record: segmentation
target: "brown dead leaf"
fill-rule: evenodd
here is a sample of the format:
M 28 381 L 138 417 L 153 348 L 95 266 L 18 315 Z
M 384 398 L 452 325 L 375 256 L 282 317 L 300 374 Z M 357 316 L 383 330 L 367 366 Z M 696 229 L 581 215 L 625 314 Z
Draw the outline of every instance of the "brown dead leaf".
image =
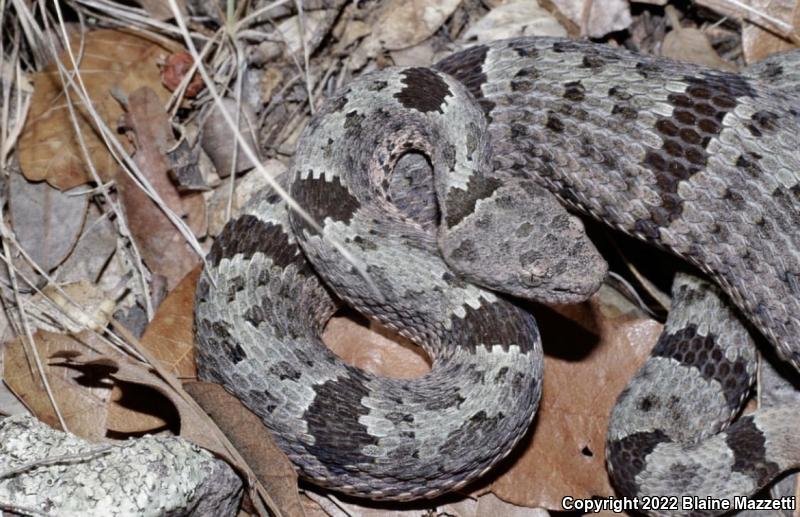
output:
M 213 426 L 205 414 L 195 410 L 191 405 L 152 369 L 125 356 L 116 357 L 112 359 L 100 355 L 85 354 L 69 358 L 72 364 L 96 364 L 100 361 L 106 363 L 112 371 L 109 376 L 116 381 L 135 385 L 138 389 L 149 388 L 167 399 L 177 413 L 180 424 L 180 436 L 216 454 L 230 463 L 235 464 L 227 453 L 224 445 L 215 439 L 215 434 L 210 426 Z M 154 430 L 142 425 L 137 427 L 137 423 L 150 423 L 146 420 L 136 420 L 143 414 L 132 411 L 124 412 L 114 409 L 113 405 L 108 409 L 107 428 L 113 434 L 142 433 Z M 123 390 L 130 388 L 123 384 Z M 118 384 L 114 389 L 120 389 Z
M 184 385 L 185 389 L 209 415 L 228 438 L 240 454 L 245 458 L 258 479 L 265 488 L 284 516 L 291 517 L 305 516 L 299 495 L 297 484 L 297 475 L 289 459 L 275 444 L 271 435 L 258 417 L 247 409 L 239 400 L 217 384 L 202 382 L 192 382 Z
M 754 63 L 776 53 L 786 51 L 797 47 L 797 42 L 792 43 L 785 37 L 781 37 L 770 31 L 763 28 L 764 24 L 763 20 L 753 20 L 754 24 L 748 21 L 743 23 L 742 36 L 742 46 L 746 63 Z M 794 27 L 796 36 L 800 27 L 800 4 L 795 0 L 751 0 L 748 4 L 757 10 L 786 23 L 787 27 Z
M 184 214 L 179 193 L 169 179 L 168 174 L 171 165 L 166 153 L 175 143 L 169 118 L 161 101 L 155 91 L 146 86 L 137 89 L 127 96 L 125 127 L 130 130 L 129 135 L 135 146 L 134 160 L 153 187 L 171 210 L 179 215 Z
M 441 0 L 433 3 L 428 0 L 390 0 L 383 7 L 374 27 L 370 38 L 375 38 L 386 50 L 398 50 L 418 44 L 432 35 L 461 4 L 461 0 Z
M 163 366 L 179 378 L 196 378 L 196 368 L 194 358 L 194 299 L 196 284 L 202 270 L 202 265 L 198 265 L 171 291 L 161 304 L 141 339 L 141 344 L 152 352 L 153 356 L 162 362 Z
M 143 259 L 154 273 L 162 275 L 166 278 L 168 290 L 172 290 L 177 284 L 200 260 L 176 227 L 157 204 L 126 174 L 119 174 L 117 180 L 121 198 L 132 235 L 139 245 Z M 174 141 L 169 120 L 162 104 L 153 90 L 147 87 L 143 87 L 128 95 L 126 124 L 133 134 L 136 145 L 134 161 L 167 206 L 179 217 L 186 213 L 177 188 L 169 181 L 168 174 L 170 165 L 165 153 Z
M 726 0 L 697 0 L 697 4 L 707 7 L 723 15 L 742 20 L 742 44 L 745 61 L 750 65 L 775 53 L 795 48 L 797 44 L 792 44 L 791 39 L 793 35 L 796 41 L 799 36 L 797 29 L 800 25 L 800 4 L 795 0 L 749 0 L 740 4 Z M 780 24 L 775 24 L 772 20 L 778 20 Z
M 20 163 L 25 176 L 32 181 L 45 180 L 56 188 L 65 189 L 86 183 L 92 180 L 79 146 L 66 103 L 57 67 L 53 64 L 33 77 L 35 90 L 27 120 L 19 142 Z M 169 91 L 162 86 L 158 62 L 168 54 L 167 50 L 143 38 L 124 31 L 103 29 L 86 33 L 84 56 L 79 68 L 88 92 L 97 111 L 109 127 L 114 128 L 123 110 L 110 94 L 112 87 L 117 86 L 126 94 L 143 85 L 148 85 L 155 90 L 164 103 L 169 99 Z M 118 166 L 93 128 L 88 111 L 78 101 L 78 97 L 72 92 L 72 97 L 77 112 L 81 133 L 100 176 L 105 181 L 110 180 L 118 170 Z M 62 61 L 72 70 L 68 55 L 60 55 Z M 76 39 L 71 45 L 76 53 L 79 43 Z
M 374 323 L 371 328 L 360 325 L 348 317 L 336 316 L 329 321 L 322 336 L 325 343 L 333 352 L 347 363 L 374 374 L 397 378 L 413 378 L 421 376 L 430 371 L 430 366 L 423 351 L 410 341 Z
M 63 365 L 63 358 L 94 351 L 112 357 L 120 355 L 88 332 L 79 334 L 74 337 L 39 330 L 34 336 L 34 342 L 40 356 L 56 402 L 70 432 L 87 439 L 96 441 L 105 437 L 107 413 L 106 404 L 110 398 L 112 385 L 94 368 L 68 367 Z M 39 419 L 56 429 L 60 429 L 59 422 L 36 369 L 33 357 L 20 338 L 6 345 L 3 378 L 10 388 Z
M 29 181 L 17 170 L 12 168 L 9 180 L 9 206 L 12 226 L 20 245 L 43 270 L 50 271 L 63 261 L 73 249 L 81 233 L 88 207 L 88 195 L 69 195 L 54 188 L 44 182 L 33 183 Z
M 619 394 L 647 357 L 661 330 L 661 325 L 640 315 L 636 309 L 614 291 L 604 286 L 590 301 L 579 305 L 563 306 L 548 314 L 536 310 L 545 349 L 543 396 L 532 433 L 527 444 L 508 469 L 491 486 L 491 491 L 504 500 L 522 506 L 561 510 L 561 500 L 566 495 L 582 498 L 614 495 L 606 474 L 604 455 L 607 420 Z
M 197 239 L 205 237 L 208 233 L 209 224 L 208 207 L 205 198 L 201 192 L 193 192 L 182 195 L 182 206 L 184 206 L 186 222 L 189 228 Z

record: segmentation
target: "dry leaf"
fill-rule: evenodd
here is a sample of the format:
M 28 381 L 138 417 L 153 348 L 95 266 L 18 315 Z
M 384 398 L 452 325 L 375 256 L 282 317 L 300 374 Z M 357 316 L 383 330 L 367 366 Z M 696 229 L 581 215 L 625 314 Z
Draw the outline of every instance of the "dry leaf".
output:
M 199 165 L 200 155 L 200 151 L 199 147 L 191 147 L 187 138 L 183 138 L 177 145 L 170 146 L 167 156 L 170 165 L 169 176 L 172 181 L 180 193 L 204 191 L 209 189 Z
M 127 98 L 125 121 L 125 128 L 130 130 L 129 134 L 135 145 L 134 161 L 155 190 L 170 209 L 178 215 L 184 215 L 179 193 L 167 176 L 171 165 L 165 153 L 175 145 L 169 118 L 162 103 L 155 92 L 150 87 L 142 87 L 132 92 Z
M 468 29 L 461 38 L 464 41 L 488 42 L 498 39 L 520 36 L 543 36 L 566 37 L 568 33 L 555 17 L 532 0 L 518 0 L 495 7 Z
M 87 279 L 91 282 L 97 282 L 109 259 L 116 249 L 117 243 L 117 231 L 108 214 L 101 214 L 96 204 L 92 204 L 89 208 L 83 230 L 72 252 L 56 271 L 55 281 L 59 283 L 69 283 Z
M 628 28 L 632 22 L 629 5 L 625 0 L 606 0 L 602 1 L 584 0 L 552 0 L 552 4 L 565 16 L 581 28 L 581 36 L 587 36 L 591 38 L 598 38 L 610 33 Z
M 360 39 L 367 36 L 372 33 L 372 27 L 364 21 L 358 20 L 351 20 L 344 23 L 346 19 L 342 19 L 342 34 L 338 38 L 339 40 L 336 46 L 336 50 L 343 51 L 355 42 Z
M 196 378 L 196 369 L 194 357 L 194 298 L 197 281 L 202 270 L 202 265 L 198 265 L 171 291 L 161 304 L 141 339 L 141 344 L 150 351 L 156 359 L 160 360 L 165 368 L 180 378 Z
M 776 36 L 773 32 L 763 29 L 764 21 L 759 19 L 752 23 L 748 21 L 743 23 L 742 36 L 742 46 L 746 63 L 754 63 L 776 53 L 796 48 L 796 43 L 792 43 L 783 37 Z M 795 0 L 752 0 L 747 3 L 757 10 L 786 23 L 787 27 L 793 27 L 796 33 L 800 27 L 800 4 Z
M 63 358 L 82 354 L 92 350 L 113 357 L 120 355 L 87 331 L 74 337 L 42 331 L 38 331 L 33 337 L 56 402 L 70 432 L 89 440 L 97 441 L 105 437 L 107 412 L 106 405 L 111 395 L 112 384 L 100 373 L 95 368 L 63 366 Z M 20 338 L 5 345 L 4 380 L 11 389 L 39 419 L 56 429 L 60 429 L 59 422 L 36 369 L 33 357 Z
M 206 415 L 199 412 L 168 384 L 151 369 L 124 356 L 110 360 L 103 357 L 86 354 L 80 357 L 70 358 L 74 364 L 91 364 L 99 360 L 108 362 L 110 368 L 114 368 L 110 375 L 113 380 L 134 384 L 138 389 L 149 388 L 167 399 L 176 412 L 180 425 L 180 431 L 178 435 L 216 454 L 235 466 L 235 462 L 229 457 L 223 444 L 216 439 L 212 426 Z M 136 418 L 142 413 L 113 411 L 110 405 L 107 421 L 108 431 L 119 433 L 121 428 L 129 432 L 144 433 L 154 429 L 143 427 L 135 430 Z M 143 402 L 148 403 L 152 401 L 148 400 Z M 115 389 L 120 389 L 118 384 Z
M 34 76 L 35 91 L 26 123 L 19 144 L 20 165 L 26 177 L 34 181 L 44 180 L 60 189 L 66 189 L 92 181 L 88 166 L 85 162 L 71 121 L 58 71 L 54 64 Z M 127 94 L 142 85 L 148 85 L 156 91 L 164 103 L 169 99 L 169 93 L 161 84 L 160 70 L 157 65 L 169 52 L 148 40 L 123 31 L 105 30 L 86 32 L 84 55 L 79 69 L 94 107 L 108 126 L 113 129 L 123 110 L 109 92 L 115 85 Z M 78 97 L 71 93 L 81 131 L 94 164 L 104 182 L 115 176 L 118 166 L 90 123 L 91 118 L 88 112 L 78 101 Z M 70 63 L 68 55 L 60 55 L 62 62 Z M 73 41 L 72 47 L 77 53 L 79 41 Z
M 417 45 L 399 50 L 390 51 L 390 55 L 395 66 L 430 66 L 434 61 L 435 52 L 432 40 L 429 39 Z
M 32 183 L 17 171 L 12 168 L 9 181 L 9 202 L 11 222 L 15 235 L 21 246 L 43 270 L 50 271 L 63 261 L 74 247 L 81 232 L 88 207 L 88 196 L 75 192 L 69 193 L 61 192 L 44 182 Z
M 169 3 L 162 0 L 136 0 L 136 2 L 144 8 L 150 16 L 157 20 L 163 21 L 168 20 L 174 17 L 171 9 Z M 185 3 L 181 0 L 177 0 L 176 3 L 180 12 L 184 17 L 188 14 Z
M 245 171 L 255 166 L 245 154 L 230 126 L 223 115 L 222 108 L 227 113 L 232 121 L 236 124 L 236 100 L 229 98 L 223 98 L 221 107 L 215 103 L 212 107 L 203 125 L 201 136 L 201 145 L 213 163 L 217 173 L 221 177 L 228 177 L 232 171 L 238 173 Z M 256 115 L 249 106 L 243 103 L 239 112 L 238 128 L 242 136 L 252 150 L 257 153 L 258 149 L 254 137 L 258 127 Z M 236 153 L 236 165 L 234 170 L 234 149 Z
M 675 60 L 702 65 L 716 69 L 731 72 L 736 71 L 735 67 L 721 58 L 709 41 L 705 33 L 699 29 L 689 28 L 679 28 L 667 33 L 662 43 L 661 52 L 662 56 Z
M 388 50 L 398 50 L 418 44 L 432 35 L 452 14 L 460 4 L 462 0 L 441 0 L 434 2 L 427 0 L 389 0 L 382 10 L 375 24 L 370 38 L 376 39 L 382 47 Z
M 376 324 L 371 329 L 358 324 L 353 320 L 346 317 L 334 317 L 328 323 L 323 334 L 323 341 L 338 356 L 349 364 L 374 374 L 398 378 L 412 378 L 421 376 L 430 371 L 430 366 L 423 351 L 411 342 Z
M 41 305 L 39 313 L 49 315 L 65 329 L 73 333 L 78 333 L 84 330 L 102 331 L 106 327 L 115 308 L 115 302 L 98 286 L 85 279 L 77 282 L 66 284 L 58 288 L 52 285 L 45 286 L 42 290 L 42 294 L 58 307 L 64 314 L 57 313 L 50 303 L 39 300 L 35 305 Z M 60 329 L 50 329 L 55 331 Z
M 455 517 L 479 517 L 491 515 L 506 517 L 548 517 L 549 513 L 545 510 L 540 508 L 532 508 L 517 506 L 506 502 L 500 499 L 493 494 L 489 493 L 474 499 L 470 497 L 456 503 L 448 504 L 443 506 L 442 511 Z
M 604 286 L 590 301 L 579 305 L 564 306 L 549 314 L 536 310 L 545 349 L 543 396 L 532 433 L 518 457 L 515 453 L 513 463 L 491 486 L 491 491 L 504 500 L 522 506 L 561 510 L 561 499 L 566 495 L 582 498 L 614 495 L 606 474 L 604 456 L 607 421 L 618 395 L 648 356 L 661 331 L 661 325 L 640 315 L 638 310 L 610 288 Z
M 325 32 L 330 25 L 337 13 L 335 10 L 330 10 L 318 9 L 320 10 L 304 11 L 303 26 L 301 27 L 299 16 L 293 16 L 284 20 L 278 25 L 277 29 L 280 35 L 272 37 L 280 38 L 280 41 L 286 45 L 286 56 L 294 55 L 302 51 L 304 43 L 308 48 L 309 53 L 312 53 L 321 40 L 320 32 Z M 300 37 L 302 28 L 303 40 Z
M 126 174 L 120 174 L 117 181 L 120 194 L 131 234 L 138 244 L 144 261 L 154 273 L 163 275 L 166 279 L 169 291 L 199 262 L 199 258 L 176 227 L 157 204 Z M 165 154 L 170 144 L 174 142 L 166 112 L 154 92 L 150 88 L 144 87 L 133 92 L 127 99 L 127 124 L 135 136 L 136 146 L 134 161 L 164 202 L 177 215 L 181 217 L 185 212 L 178 190 L 168 179 L 169 162 Z
M 256 193 L 268 186 L 267 180 L 260 171 L 252 170 L 242 177 L 235 179 L 234 190 L 230 216 L 235 217 L 247 201 Z M 227 209 L 230 187 L 230 177 L 213 192 L 208 204 L 209 218 L 208 233 L 214 237 L 221 232 L 227 220 Z M 262 163 L 264 168 L 271 177 L 275 178 L 287 170 L 286 164 L 274 159 L 269 159 Z
M 297 475 L 289 459 L 274 442 L 271 435 L 258 417 L 247 409 L 239 400 L 217 384 L 201 382 L 193 382 L 183 385 L 186 390 L 208 414 L 229 439 L 239 453 L 245 458 L 259 481 L 265 488 L 282 513 L 287 517 L 304 516 L 297 485 Z
M 182 195 L 182 205 L 185 212 L 185 217 L 186 223 L 194 236 L 199 239 L 208 235 L 209 220 L 207 203 L 205 198 L 201 192 L 193 192 Z
M 745 60 L 748 64 L 752 64 L 775 53 L 795 48 L 788 38 L 790 31 L 794 30 L 797 37 L 797 29 L 800 25 L 800 4 L 795 0 L 743 0 L 740 5 L 728 0 L 697 0 L 698 4 L 709 8 L 724 15 L 743 20 L 742 27 L 742 46 Z M 781 25 L 776 25 L 771 19 L 778 20 Z M 766 16 L 760 16 L 756 13 L 760 13 Z
M 194 63 L 192 55 L 185 51 L 181 51 L 169 55 L 162 70 L 162 82 L 167 89 L 174 92 L 178 87 L 186 75 L 191 69 Z M 201 76 L 196 71 L 184 91 L 185 98 L 193 98 L 205 87 Z

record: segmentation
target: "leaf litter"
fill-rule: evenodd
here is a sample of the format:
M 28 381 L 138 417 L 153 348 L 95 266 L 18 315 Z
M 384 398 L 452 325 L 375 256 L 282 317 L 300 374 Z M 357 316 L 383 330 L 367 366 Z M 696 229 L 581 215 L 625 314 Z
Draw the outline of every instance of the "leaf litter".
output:
M 747 10 L 734 0 L 701 0 L 711 12 L 630 2 L 473 0 L 353 3 L 338 1 L 274 2 L 227 3 L 226 10 L 209 1 L 140 2 L 141 9 L 109 0 L 76 0 L 67 23 L 61 9 L 47 7 L 37 19 L 24 3 L 15 2 L 0 15 L 2 62 L 0 154 L 8 203 L 1 228 L 7 274 L 0 277 L 7 332 L 1 348 L 4 381 L 18 399 L 0 398 L 0 413 L 19 412 L 19 401 L 39 419 L 93 440 L 112 440 L 148 432 L 175 432 L 229 460 L 251 483 L 247 512 L 292 515 L 547 515 L 545 508 L 560 509 L 560 497 L 611 496 L 603 459 L 606 418 L 617 395 L 647 355 L 661 327 L 608 286 L 583 305 L 533 308 L 542 329 L 546 355 L 544 394 L 535 425 L 514 453 L 470 492 L 412 507 L 349 501 L 298 482 L 284 456 L 273 447 L 253 416 L 217 387 L 196 383 L 186 385 L 201 409 L 179 384 L 194 380 L 193 297 L 203 251 L 249 197 L 285 170 L 300 132 L 324 98 L 358 74 L 391 64 L 425 64 L 472 42 L 519 35 L 587 36 L 730 70 L 797 43 L 797 2 L 757 1 Z M 345 311 L 330 321 L 323 339 L 345 361 L 378 374 L 399 377 L 424 376 L 431 364 L 416 346 Z M 116 318 L 138 306 L 147 322 L 140 342 Z M 52 56 L 50 48 L 64 49 L 67 33 L 71 52 Z

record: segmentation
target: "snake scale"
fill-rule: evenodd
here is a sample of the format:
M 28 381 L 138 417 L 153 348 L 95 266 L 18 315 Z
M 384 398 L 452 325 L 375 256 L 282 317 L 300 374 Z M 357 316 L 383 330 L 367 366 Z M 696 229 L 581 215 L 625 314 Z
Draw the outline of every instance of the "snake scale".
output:
M 673 287 L 673 309 L 651 358 L 620 397 L 608 431 L 607 465 L 620 495 L 690 495 L 722 497 L 751 494 L 800 460 L 800 448 L 789 439 L 799 423 L 796 408 L 761 409 L 730 424 L 753 384 L 755 353 L 751 325 L 797 370 L 800 364 L 800 51 L 774 57 L 740 74 L 722 72 L 586 42 L 546 38 L 521 38 L 474 46 L 429 67 L 391 68 L 361 76 L 327 101 L 302 134 L 290 173 L 280 181 L 319 226 L 290 211 L 277 193 L 260 192 L 213 244 L 196 296 L 199 371 L 203 378 L 222 384 L 262 419 L 305 479 L 343 492 L 378 499 L 402 500 L 430 497 L 459 488 L 486 472 L 512 449 L 533 419 L 541 393 L 542 349 L 534 318 L 515 303 L 514 297 L 560 302 L 581 301 L 593 293 L 606 275 L 606 266 L 570 209 L 676 254 L 701 270 L 712 282 L 679 273 Z M 417 342 L 433 358 L 432 372 L 419 378 L 399 380 L 375 376 L 343 363 L 320 342 L 321 330 L 342 301 Z

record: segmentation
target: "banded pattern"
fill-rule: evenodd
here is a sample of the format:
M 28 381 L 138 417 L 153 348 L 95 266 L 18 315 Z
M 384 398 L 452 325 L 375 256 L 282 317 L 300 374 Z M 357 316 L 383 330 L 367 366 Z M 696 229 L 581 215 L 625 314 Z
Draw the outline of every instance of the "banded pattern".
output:
M 800 367 L 800 118 L 791 65 L 800 63 L 800 53 L 789 54 L 743 76 L 633 54 L 609 47 L 558 39 L 532 37 L 476 46 L 447 58 L 432 68 L 389 69 L 362 77 L 327 102 L 302 134 L 288 183 L 294 196 L 320 224 L 321 234 L 286 210 L 274 195 L 262 194 L 218 238 L 197 293 L 200 375 L 223 384 L 263 419 L 305 478 L 348 493 L 390 499 L 429 497 L 461 486 L 486 471 L 510 450 L 532 420 L 540 394 L 541 356 L 538 333 L 530 315 L 486 288 L 537 300 L 567 302 L 587 298 L 601 283 L 607 269 L 576 219 L 562 205 L 670 251 L 698 267 L 720 286 L 721 293 L 695 279 L 677 280 L 675 308 L 652 359 L 620 399 L 609 434 L 608 465 L 618 488 L 626 495 L 680 493 L 722 497 L 752 493 L 780 471 L 797 465 L 800 455 L 789 440 L 793 411 L 785 407 L 758 412 L 723 430 L 751 386 L 753 353 L 750 337 L 722 300 L 731 300 L 795 368 Z M 318 335 L 337 304 L 339 298 L 419 343 L 434 360 L 433 371 L 420 379 L 400 381 L 371 376 L 342 363 L 322 346 Z M 430 163 L 434 179 L 424 177 L 420 155 Z M 428 208 L 413 196 L 439 204 Z M 655 392 L 664 383 L 677 389 Z

